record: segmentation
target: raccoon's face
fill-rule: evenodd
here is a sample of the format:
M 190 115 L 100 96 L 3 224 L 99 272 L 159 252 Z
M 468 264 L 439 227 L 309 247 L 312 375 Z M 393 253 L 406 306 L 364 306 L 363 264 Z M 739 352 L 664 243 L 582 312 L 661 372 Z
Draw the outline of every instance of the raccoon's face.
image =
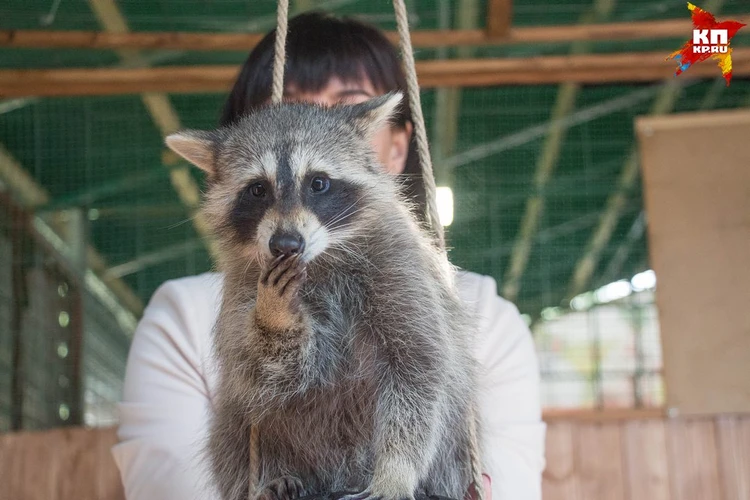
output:
M 253 250 L 262 257 L 298 254 L 306 261 L 311 261 L 330 247 L 343 242 L 357 232 L 357 214 L 362 211 L 359 203 L 363 201 L 363 190 L 368 180 L 347 169 L 334 168 L 331 156 L 306 150 L 307 145 L 298 143 L 270 149 L 253 161 L 226 187 L 234 191 L 234 199 L 226 209 L 222 224 L 222 234 L 237 245 Z
M 367 198 L 390 180 L 375 160 L 369 138 L 385 124 L 401 100 L 400 93 L 376 98 L 358 105 L 326 109 L 314 105 L 294 104 L 272 107 L 259 111 L 233 127 L 213 132 L 181 132 L 167 138 L 167 144 L 176 152 L 209 173 L 210 185 L 203 209 L 225 249 L 249 258 L 267 259 L 282 255 L 300 254 L 304 261 L 309 262 L 329 250 L 346 247 L 347 243 L 365 231 L 364 219 L 375 216 Z

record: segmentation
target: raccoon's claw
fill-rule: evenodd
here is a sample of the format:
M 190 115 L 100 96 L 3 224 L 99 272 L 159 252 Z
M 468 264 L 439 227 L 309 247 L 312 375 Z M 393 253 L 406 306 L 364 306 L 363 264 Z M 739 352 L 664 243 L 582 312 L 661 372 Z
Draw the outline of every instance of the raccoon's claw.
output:
M 299 321 L 300 299 L 298 292 L 306 277 L 306 267 L 299 255 L 279 257 L 270 262 L 268 266 L 263 272 L 258 283 L 258 295 L 255 310 L 256 320 L 261 327 L 274 331 L 285 330 L 294 326 Z
M 275 286 L 280 277 L 289 266 L 296 260 L 298 260 L 299 255 L 288 256 L 286 255 L 280 255 L 271 261 L 263 272 L 260 279 L 261 284 L 266 286 L 270 285 Z
M 391 498 L 387 498 L 386 496 L 373 492 L 369 487 L 363 491 L 359 493 L 351 494 L 343 496 L 338 500 L 414 500 L 414 496 L 410 497 L 406 496 L 402 498 L 398 497 Z
M 374 489 L 370 486 L 361 492 L 342 496 L 339 500 L 413 500 L 415 499 L 414 495 L 395 495 L 379 491 L 373 491 Z
M 346 495 L 340 498 L 339 500 L 379 500 L 382 498 L 379 496 L 373 496 L 369 488 L 358 493 Z
M 305 491 L 303 483 L 299 478 L 291 476 L 283 476 L 266 484 L 264 488 L 255 496 L 255 500 L 293 500 L 299 498 L 304 495 Z
M 290 257 L 282 256 L 272 261 L 268 268 L 261 277 L 260 284 L 266 287 L 272 287 L 276 289 L 279 296 L 284 296 L 287 291 L 296 291 L 301 280 L 305 275 L 305 265 L 298 254 Z

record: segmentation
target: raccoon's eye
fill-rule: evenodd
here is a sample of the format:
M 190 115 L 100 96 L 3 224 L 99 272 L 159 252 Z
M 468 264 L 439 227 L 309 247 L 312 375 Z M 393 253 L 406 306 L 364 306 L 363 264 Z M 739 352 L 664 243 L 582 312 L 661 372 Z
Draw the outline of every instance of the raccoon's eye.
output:
M 266 190 L 262 183 L 256 183 L 250 186 L 250 191 L 253 196 L 257 197 L 261 197 L 265 196 L 266 192 Z
M 311 188 L 313 192 L 318 193 L 324 193 L 329 189 L 330 185 L 330 180 L 326 177 L 322 177 L 318 176 L 313 178 L 311 184 Z

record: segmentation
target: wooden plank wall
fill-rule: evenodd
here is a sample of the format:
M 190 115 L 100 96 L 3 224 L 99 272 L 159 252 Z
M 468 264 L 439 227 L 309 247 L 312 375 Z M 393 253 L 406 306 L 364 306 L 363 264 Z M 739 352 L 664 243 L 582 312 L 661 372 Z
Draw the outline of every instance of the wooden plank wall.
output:
M 543 477 L 543 500 L 750 500 L 750 415 L 687 419 L 651 419 L 601 423 L 558 421 L 548 423 L 547 444 L 547 467 Z
M 547 468 L 543 477 L 543 500 L 750 500 L 750 415 L 693 419 L 643 419 L 601 423 L 582 420 L 555 420 L 548 423 L 547 444 Z M 0 500 L 124 500 L 118 472 L 109 451 L 116 440 L 114 428 L 96 429 L 63 429 L 43 432 L 0 435 Z

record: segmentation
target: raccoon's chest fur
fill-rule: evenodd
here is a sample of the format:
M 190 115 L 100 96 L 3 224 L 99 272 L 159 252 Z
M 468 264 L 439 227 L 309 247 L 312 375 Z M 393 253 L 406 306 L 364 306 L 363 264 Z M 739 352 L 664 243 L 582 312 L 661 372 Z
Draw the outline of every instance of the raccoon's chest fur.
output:
M 308 485 L 320 491 L 338 491 L 361 488 L 369 482 L 372 476 L 374 457 L 372 444 L 375 409 L 375 388 L 365 381 L 352 381 L 311 391 L 294 404 L 270 416 L 260 427 L 264 479 L 270 479 L 294 472 Z
M 361 489 L 369 483 L 373 473 L 374 457 L 373 440 L 377 393 L 377 352 L 371 341 L 371 316 L 368 304 L 369 284 L 366 275 L 350 269 L 349 273 L 326 277 L 324 284 L 305 289 L 305 306 L 311 317 L 315 318 L 313 333 L 313 347 L 319 351 L 317 368 L 320 378 L 319 386 L 293 398 L 288 404 L 268 415 L 259 427 L 262 436 L 261 449 L 264 465 L 264 476 L 269 479 L 292 472 L 301 477 L 306 484 L 314 485 L 321 491 L 336 491 Z

